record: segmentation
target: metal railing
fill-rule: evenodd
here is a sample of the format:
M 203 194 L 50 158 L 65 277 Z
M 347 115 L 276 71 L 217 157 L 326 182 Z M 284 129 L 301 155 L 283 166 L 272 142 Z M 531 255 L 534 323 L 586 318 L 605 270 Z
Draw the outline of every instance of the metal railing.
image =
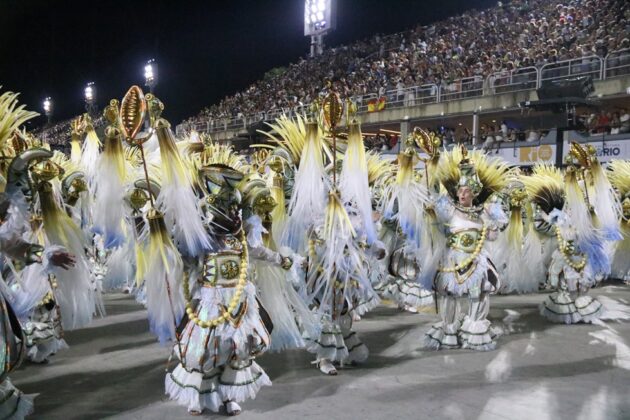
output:
M 593 80 L 603 80 L 630 74 L 630 48 L 611 52 L 604 58 L 595 55 L 545 64 L 541 67 L 526 67 L 495 73 L 484 78 L 477 76 L 460 79 L 438 85 L 430 84 L 386 91 L 380 95 L 376 93 L 350 98 L 356 103 L 359 114 L 372 111 L 369 104 L 374 103 L 374 109 L 378 109 L 379 98 L 384 98 L 386 109 L 410 107 L 476 97 L 487 96 L 535 89 L 541 87 L 542 82 L 576 76 L 591 76 Z M 272 120 L 284 114 L 290 115 L 307 111 L 308 106 L 305 105 L 289 109 L 277 109 L 252 115 L 229 118 L 220 118 L 177 125 L 177 133 L 181 134 L 187 130 L 193 129 L 208 133 L 238 129 L 246 129 L 253 124 Z
M 439 96 L 441 102 L 449 101 L 481 96 L 483 95 L 483 77 L 479 76 L 471 77 L 455 80 L 449 83 L 440 85 Z
M 605 79 L 622 76 L 630 74 L 630 48 L 610 52 L 606 57 L 604 61 L 604 67 L 603 78 Z
M 489 75 L 486 79 L 486 88 L 484 92 L 486 95 L 490 95 L 535 89 L 537 88 L 539 71 L 535 66 L 519 68 L 508 72 L 499 72 Z
M 593 55 L 574 59 L 560 61 L 553 63 L 548 63 L 542 66 L 539 72 L 538 83 L 538 87 L 541 87 L 544 82 L 554 80 L 575 76 L 590 76 L 594 80 L 599 80 L 603 78 L 602 74 L 604 66 L 603 65 L 604 61 L 601 57 Z

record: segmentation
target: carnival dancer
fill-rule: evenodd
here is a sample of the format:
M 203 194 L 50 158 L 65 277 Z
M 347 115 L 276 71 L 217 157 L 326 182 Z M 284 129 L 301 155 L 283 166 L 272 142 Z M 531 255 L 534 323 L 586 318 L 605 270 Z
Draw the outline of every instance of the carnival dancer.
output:
M 377 305 L 380 300 L 369 278 L 370 263 L 385 257 L 385 246 L 378 240 L 374 222 L 365 151 L 359 124 L 353 119 L 352 106 L 349 102 L 347 118 L 349 129 L 347 147 L 337 185 L 337 158 L 332 159 L 332 180 L 327 180 L 322 171 L 321 142 L 316 123 L 311 123 L 307 126 L 305 160 L 318 163 L 315 173 L 320 180 L 324 192 L 328 189 L 326 209 L 317 218 L 311 230 L 309 241 L 309 274 L 307 286 L 316 306 L 316 312 L 321 319 L 321 333 L 307 349 L 316 355 L 316 363 L 322 373 L 329 375 L 337 375 L 335 363 L 341 365 L 365 362 L 369 354 L 368 349 L 352 329 L 353 315 L 360 316 Z M 323 116 L 333 140 L 332 150 L 336 151 L 336 137 L 335 128 L 341 117 L 342 105 L 338 95 L 331 91 L 325 98 L 323 104 Z M 302 161 L 296 179 L 296 188 L 302 182 L 304 175 Z M 302 192 L 296 190 L 292 199 Z
M 28 204 L 32 196 L 29 180 L 28 169 L 31 160 L 51 157 L 51 152 L 40 149 L 23 152 L 14 158 L 6 169 L 4 190 L 0 195 L 0 252 L 8 265 L 10 261 L 18 261 L 26 265 L 42 263 L 46 270 L 56 267 L 67 269 L 74 265 L 74 257 L 60 247 L 44 247 L 26 242 L 22 237 L 29 218 Z M 0 279 L 0 345 L 2 349 L 0 361 L 0 417 L 21 419 L 33 411 L 32 399 L 24 395 L 11 384 L 8 374 L 20 365 L 26 351 L 24 332 L 18 320 L 28 314 L 46 294 L 46 286 L 36 280 L 41 280 L 42 276 L 36 276 L 35 281 L 8 288 L 4 281 Z M 24 110 L 22 106 L 17 106 L 17 93 L 6 92 L 0 96 L 0 149 L 4 152 L 9 138 L 20 126 L 38 114 Z
M 608 173 L 611 183 L 619 195 L 622 207 L 622 212 L 619 222 L 621 231 L 623 238 L 617 244 L 612 264 L 612 276 L 619 279 L 623 280 L 626 284 L 630 284 L 630 187 L 630 161 L 614 160 L 609 163 L 610 170 Z
M 476 150 L 469 158 L 466 148 L 462 147 L 446 153 L 441 157 L 439 178 L 449 195 L 441 195 L 436 201 L 433 209 L 437 220 L 443 227 L 447 242 L 434 278 L 430 272 L 422 273 L 425 286 L 433 285 L 440 300 L 439 309 L 441 320 L 426 333 L 424 347 L 432 349 L 451 349 L 464 348 L 484 351 L 495 349 L 498 332 L 487 318 L 489 310 L 489 296 L 500 288 L 500 281 L 487 249 L 486 241 L 494 240 L 499 229 L 507 223 L 507 219 L 499 203 L 490 200 L 492 194 L 501 190 L 504 186 L 507 166 L 497 159 L 490 159 Z M 465 295 L 468 299 L 468 313 L 462 318 L 461 299 Z
M 406 141 L 404 151 L 399 154 L 397 160 L 398 165 L 395 179 L 385 187 L 381 207 L 384 221 L 383 225 L 384 233 L 383 238 L 395 234 L 394 238 L 389 238 L 389 252 L 387 260 L 387 285 L 384 289 L 383 295 L 394 300 L 400 308 L 412 312 L 418 312 L 419 308 L 432 306 L 434 301 L 432 290 L 424 290 L 418 281 L 419 276 L 422 269 L 419 256 L 419 251 L 421 244 L 428 250 L 430 244 L 423 244 L 424 227 L 427 225 L 423 208 L 428 202 L 428 182 L 426 169 L 424 183 L 420 173 L 416 172 L 414 168 L 419 159 L 414 147 L 414 137 L 427 134 L 418 129 Z
M 217 412 L 223 407 L 230 416 L 242 412 L 239 403 L 254 398 L 262 386 L 271 384 L 267 375 L 254 359 L 268 348 L 273 324 L 258 302 L 250 268 L 250 258 L 257 258 L 289 268 L 293 262 L 266 248 L 255 241 L 248 240 L 251 226 L 243 221 L 243 197 L 238 188 L 245 175 L 225 163 L 209 163 L 202 159 L 200 167 L 196 169 L 180 154 L 168 122 L 160 117 L 164 105 L 153 95 L 144 96 L 140 88 L 134 86 L 127 93 L 118 107 L 117 101 L 111 102 L 106 112 L 110 125 L 107 131 L 109 138 L 124 138 L 131 145 L 139 149 L 144 160 L 143 143 L 154 133 L 159 148 L 160 190 L 155 201 L 149 193 L 151 205 L 147 213 L 149 236 L 145 251 L 146 269 L 144 276 L 150 327 L 163 344 L 174 340 L 173 353 L 180 363 L 165 376 L 166 394 L 194 414 L 199 414 L 206 409 Z M 152 130 L 141 134 L 140 129 L 144 123 L 144 109 L 148 109 Z M 150 190 L 148 170 L 145 175 Z M 201 201 L 195 194 L 196 190 L 201 196 Z
M 610 261 L 606 251 L 606 235 L 610 240 L 619 236 L 613 225 L 603 212 L 600 221 L 602 229 L 595 228 L 592 214 L 598 214 L 591 211 L 587 195 L 591 176 L 595 178 L 606 175 L 600 173 L 593 150 L 585 149 L 573 142 L 568 160 L 569 165 L 563 176 L 558 169 L 542 165 L 535 167 L 532 176 L 522 178 L 531 199 L 536 205 L 535 220 L 537 230 L 555 237 L 555 247 L 548 270 L 548 283 L 555 289 L 540 306 L 541 314 L 552 322 L 571 324 L 581 322 L 590 323 L 605 316 L 605 309 L 597 299 L 587 294 L 589 289 L 610 273 Z M 606 200 L 607 189 L 603 188 L 599 191 L 601 201 Z M 615 203 L 609 202 L 611 212 L 615 212 Z M 581 181 L 587 181 L 582 184 L 586 190 L 582 190 Z

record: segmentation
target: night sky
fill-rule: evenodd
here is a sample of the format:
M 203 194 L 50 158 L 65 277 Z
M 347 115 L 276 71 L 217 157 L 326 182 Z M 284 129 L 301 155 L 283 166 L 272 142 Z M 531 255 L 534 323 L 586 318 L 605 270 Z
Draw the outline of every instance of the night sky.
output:
M 213 1 L 187 0 L 66 1 L 62 0 L 0 0 L 0 85 L 6 90 L 22 92 L 21 101 L 40 113 L 43 97 L 53 97 L 55 109 L 54 120 L 62 120 L 83 113 L 83 89 L 87 82 L 95 81 L 98 91 L 98 104 L 101 109 L 111 97 L 121 98 L 129 86 L 143 83 L 143 65 L 150 57 L 158 60 L 160 80 L 155 92 L 166 105 L 164 116 L 175 124 L 196 113 L 202 108 L 249 86 L 271 68 L 286 65 L 309 53 L 310 40 L 303 36 L 303 0 L 247 1 L 235 0 Z M 479 0 L 414 0 L 337 0 L 337 30 L 324 38 L 327 46 L 343 44 L 378 33 L 392 33 L 459 13 L 475 5 L 480 8 L 493 6 L 497 1 Z M 39 125 L 45 120 L 41 117 L 32 124 Z

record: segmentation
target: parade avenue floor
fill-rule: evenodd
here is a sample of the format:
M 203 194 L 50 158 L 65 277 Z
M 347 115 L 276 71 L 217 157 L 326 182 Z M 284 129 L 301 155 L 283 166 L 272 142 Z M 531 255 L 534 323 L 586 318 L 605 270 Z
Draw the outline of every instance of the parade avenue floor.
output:
M 356 324 L 356 330 L 372 352 L 366 365 L 342 369 L 337 377 L 325 377 L 310 363 L 314 359 L 305 351 L 290 351 L 278 354 L 266 354 L 258 360 L 273 382 L 273 387 L 262 388 L 256 400 L 244 403 L 240 419 L 328 419 L 332 420 L 405 419 L 630 419 L 630 322 L 610 322 L 600 325 L 554 325 L 539 316 L 537 308 L 544 294 L 523 296 L 492 296 L 490 319 L 505 329 L 497 350 L 489 352 L 457 351 L 424 351 L 417 349 L 422 335 L 437 318 L 434 313 L 405 314 L 385 303 Z M 159 346 L 149 333 L 145 310 L 128 295 L 112 294 L 105 296 L 108 315 L 88 328 L 66 333 L 66 339 L 70 347 L 52 358 L 50 364 L 38 366 L 25 362 L 19 370 L 10 375 L 16 386 L 28 394 L 36 394 L 34 419 L 191 419 L 186 409 L 164 399 L 164 372 L 170 349 Z M 605 304 L 630 303 L 630 287 L 617 283 L 610 283 L 591 292 Z M 225 418 L 225 414 L 204 413 L 204 418 Z

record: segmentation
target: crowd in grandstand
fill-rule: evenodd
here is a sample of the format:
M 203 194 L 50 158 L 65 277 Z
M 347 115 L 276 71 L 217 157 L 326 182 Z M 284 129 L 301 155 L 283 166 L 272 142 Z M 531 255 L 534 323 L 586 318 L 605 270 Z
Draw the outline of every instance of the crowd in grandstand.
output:
M 312 58 L 304 58 L 284 68 L 271 71 L 244 91 L 225 98 L 218 104 L 208 107 L 187 121 L 224 125 L 234 118 L 252 117 L 259 121 L 283 112 L 289 113 L 299 107 L 310 103 L 325 91 L 324 83 L 331 79 L 342 96 L 356 98 L 368 95 L 383 96 L 387 91 L 391 96 L 388 100 L 414 103 L 413 92 L 405 88 L 426 85 L 440 87 L 447 93 L 461 90 L 461 79 L 467 80 L 476 88 L 493 93 L 501 88 L 502 74 L 573 58 L 584 57 L 579 65 L 590 66 L 592 56 L 604 57 L 612 51 L 630 49 L 630 5 L 625 0 L 572 0 L 563 5 L 543 0 L 515 0 L 486 10 L 473 10 L 427 26 L 419 26 L 405 32 L 387 36 L 379 35 L 347 45 L 325 49 L 322 55 Z M 612 134 L 628 132 L 627 112 L 586 115 L 580 120 L 591 135 L 604 132 Z M 536 141 L 541 135 L 534 130 L 524 131 L 504 130 L 501 124 L 480 127 L 480 137 L 494 141 Z M 46 136 L 52 145 L 68 142 L 69 120 L 46 128 Z M 464 127 L 453 127 L 441 133 L 447 143 L 472 143 L 472 133 Z M 366 143 L 370 149 L 389 150 L 391 141 L 383 136 L 378 135 L 367 139 Z M 613 66 L 627 65 L 630 55 L 610 59 Z
M 33 132 L 36 136 L 40 137 L 56 149 L 64 150 L 69 149 L 69 144 L 71 128 L 71 123 L 73 119 L 68 119 L 52 124 L 48 124 Z M 97 130 L 105 125 L 104 117 L 100 116 L 92 121 Z
M 593 55 L 604 57 L 610 52 L 630 48 L 630 8 L 625 0 L 572 0 L 563 5 L 543 0 L 515 0 L 483 11 L 471 10 L 461 15 L 427 26 L 420 26 L 405 32 L 389 36 L 376 35 L 372 38 L 349 45 L 326 49 L 322 55 L 314 58 L 303 58 L 251 85 L 247 90 L 225 98 L 218 104 L 210 106 L 187 122 L 255 116 L 262 120 L 266 112 L 281 110 L 288 111 L 300 105 L 310 103 L 322 90 L 326 80 L 334 80 L 337 90 L 348 98 L 391 91 L 398 92 L 396 100 L 405 100 L 405 88 L 430 84 L 444 87 L 447 91 L 459 89 L 455 81 L 467 78 L 482 88 L 489 75 L 498 75 L 496 83 L 500 83 L 502 72 L 506 74 L 515 69 L 542 65 L 572 58 L 584 57 L 583 65 L 588 66 Z
M 582 114 L 579 118 L 579 123 L 583 129 L 585 131 L 592 135 L 605 134 L 624 134 L 630 132 L 630 115 L 625 108 L 613 111 L 601 109 L 598 113 L 588 113 Z

